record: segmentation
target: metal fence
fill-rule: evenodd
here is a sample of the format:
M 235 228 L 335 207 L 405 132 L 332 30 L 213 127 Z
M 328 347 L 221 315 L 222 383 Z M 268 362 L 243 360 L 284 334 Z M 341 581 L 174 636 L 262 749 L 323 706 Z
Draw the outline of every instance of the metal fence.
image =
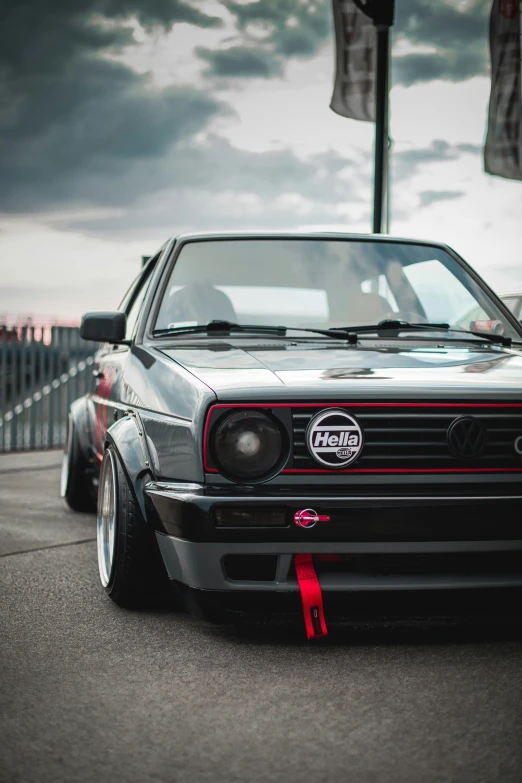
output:
M 30 322 L 11 326 L 0 324 L 0 452 L 20 451 L 57 448 L 65 443 L 68 407 L 73 400 L 91 390 L 93 382 L 92 367 L 95 344 L 81 340 L 77 327 L 35 325 Z

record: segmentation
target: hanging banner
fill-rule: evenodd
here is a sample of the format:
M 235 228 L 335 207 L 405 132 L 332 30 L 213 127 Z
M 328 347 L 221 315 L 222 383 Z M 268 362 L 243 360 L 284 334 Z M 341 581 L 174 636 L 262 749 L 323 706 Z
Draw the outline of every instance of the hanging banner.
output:
M 374 23 L 370 17 L 361 10 L 353 0 L 333 0 L 333 7 L 336 43 L 336 70 L 334 88 L 330 108 L 343 117 L 371 122 L 375 122 L 375 82 L 376 60 L 376 31 Z
M 488 129 L 484 155 L 486 172 L 492 174 L 511 179 L 522 180 L 522 46 L 521 42 L 522 28 L 522 0 L 494 0 L 490 20 L 490 45 L 492 81 L 488 121 Z

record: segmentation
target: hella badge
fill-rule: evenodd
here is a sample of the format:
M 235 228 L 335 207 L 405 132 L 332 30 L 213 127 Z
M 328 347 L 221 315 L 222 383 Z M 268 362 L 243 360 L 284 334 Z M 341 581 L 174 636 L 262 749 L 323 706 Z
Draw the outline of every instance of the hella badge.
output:
M 355 461 L 361 452 L 363 445 L 363 433 L 356 419 L 350 414 L 341 409 L 329 409 L 318 414 L 310 421 L 307 431 L 307 443 L 309 451 L 316 461 L 330 469 L 337 469 L 345 467 Z

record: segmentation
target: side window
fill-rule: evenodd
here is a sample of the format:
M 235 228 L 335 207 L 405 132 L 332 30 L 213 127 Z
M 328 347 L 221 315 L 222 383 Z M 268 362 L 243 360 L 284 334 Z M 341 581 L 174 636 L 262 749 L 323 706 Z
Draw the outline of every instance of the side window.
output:
M 133 338 L 136 330 L 136 325 L 141 311 L 142 305 L 152 278 L 152 273 L 159 256 L 158 254 L 155 258 L 150 261 L 133 289 L 125 307 L 125 311 L 127 316 L 127 325 L 125 339 L 129 340 Z
M 146 281 L 142 284 L 133 301 L 127 313 L 127 326 L 125 339 L 132 339 L 134 334 L 136 325 L 141 309 L 142 304 L 150 282 L 150 274 Z

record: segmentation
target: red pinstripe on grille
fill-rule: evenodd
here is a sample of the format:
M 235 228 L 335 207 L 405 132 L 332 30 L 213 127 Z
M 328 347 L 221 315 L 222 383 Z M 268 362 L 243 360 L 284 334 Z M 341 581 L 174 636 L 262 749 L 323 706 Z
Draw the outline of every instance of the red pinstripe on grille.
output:
M 522 410 L 522 403 L 442 403 L 420 402 L 364 402 L 346 403 L 332 402 L 330 403 L 230 403 L 214 404 L 208 411 L 204 429 L 203 456 L 204 470 L 209 473 L 219 474 L 218 470 L 209 466 L 208 461 L 208 446 L 210 423 L 213 410 L 224 409 L 235 410 L 239 409 L 308 408 L 355 408 L 359 407 L 370 408 L 426 408 L 478 409 L 515 409 Z M 337 470 L 301 468 L 286 468 L 281 471 L 282 474 L 391 474 L 420 474 L 497 473 L 522 473 L 522 468 L 491 468 L 482 467 L 478 468 L 357 468 L 350 468 Z

